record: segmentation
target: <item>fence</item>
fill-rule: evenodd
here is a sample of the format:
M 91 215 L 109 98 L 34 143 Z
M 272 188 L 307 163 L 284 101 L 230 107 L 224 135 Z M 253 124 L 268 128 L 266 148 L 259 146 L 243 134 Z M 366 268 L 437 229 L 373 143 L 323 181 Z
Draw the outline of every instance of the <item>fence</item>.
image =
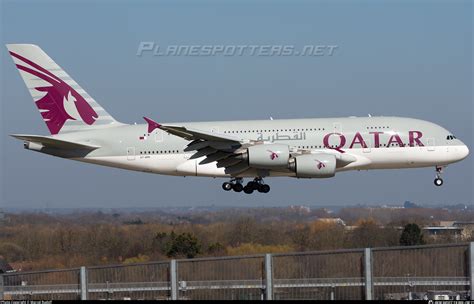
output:
M 415 299 L 419 298 L 432 299 L 437 295 L 443 294 L 450 299 L 470 299 L 474 286 L 474 243 L 427 246 L 398 247 L 310 252 L 177 260 L 113 266 L 85 267 L 59 270 L 7 273 L 0 276 L 0 300 L 92 299 L 234 299 L 238 300 L 253 299 L 335 299 Z

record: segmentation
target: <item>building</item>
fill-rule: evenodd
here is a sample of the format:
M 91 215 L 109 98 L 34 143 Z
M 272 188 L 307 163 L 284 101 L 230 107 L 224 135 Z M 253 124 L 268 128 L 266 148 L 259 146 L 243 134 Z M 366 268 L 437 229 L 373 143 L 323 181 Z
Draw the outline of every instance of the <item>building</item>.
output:
M 450 226 L 426 226 L 422 228 L 423 233 L 426 235 L 435 237 L 438 236 L 451 236 L 456 238 L 460 238 L 462 234 L 463 230 L 463 228 Z
M 299 205 L 291 205 L 289 208 L 290 210 L 298 212 L 300 214 L 307 214 L 311 212 L 311 211 L 310 207 Z
M 427 235 L 435 237 L 440 236 L 450 236 L 455 238 L 466 239 L 470 238 L 473 234 L 474 230 L 474 222 L 466 221 L 465 222 L 459 221 L 440 221 L 437 226 L 427 226 L 422 228 L 423 232 Z
M 461 238 L 466 240 L 468 239 L 472 239 L 474 235 L 474 221 L 457 221 L 453 223 L 453 226 L 462 228 L 462 234 Z

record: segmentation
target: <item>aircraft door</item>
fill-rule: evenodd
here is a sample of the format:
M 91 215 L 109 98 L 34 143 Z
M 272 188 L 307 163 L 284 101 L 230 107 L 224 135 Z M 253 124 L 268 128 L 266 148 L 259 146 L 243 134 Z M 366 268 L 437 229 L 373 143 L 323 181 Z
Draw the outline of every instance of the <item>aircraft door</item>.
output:
M 127 150 L 127 160 L 135 160 L 135 147 L 128 147 Z

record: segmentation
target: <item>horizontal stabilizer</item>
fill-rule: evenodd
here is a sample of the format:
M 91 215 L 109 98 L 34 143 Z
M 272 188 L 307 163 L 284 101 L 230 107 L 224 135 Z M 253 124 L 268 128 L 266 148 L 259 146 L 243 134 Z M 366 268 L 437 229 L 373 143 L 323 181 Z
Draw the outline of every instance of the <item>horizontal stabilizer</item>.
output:
M 73 142 L 54 138 L 52 137 L 34 135 L 18 134 L 11 134 L 12 137 L 29 142 L 38 143 L 45 147 L 60 149 L 71 150 L 77 149 L 88 150 L 94 150 L 101 147 L 98 146 L 82 143 Z

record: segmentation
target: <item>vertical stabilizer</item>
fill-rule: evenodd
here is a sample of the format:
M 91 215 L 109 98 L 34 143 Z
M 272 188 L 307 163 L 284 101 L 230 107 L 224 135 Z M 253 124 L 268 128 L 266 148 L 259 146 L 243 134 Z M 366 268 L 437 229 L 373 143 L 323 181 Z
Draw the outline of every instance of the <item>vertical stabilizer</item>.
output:
M 83 89 L 58 65 L 37 45 L 27 44 L 8 44 L 7 47 L 39 111 L 51 134 L 55 134 L 69 132 L 119 125 L 119 123 L 109 114 Z

